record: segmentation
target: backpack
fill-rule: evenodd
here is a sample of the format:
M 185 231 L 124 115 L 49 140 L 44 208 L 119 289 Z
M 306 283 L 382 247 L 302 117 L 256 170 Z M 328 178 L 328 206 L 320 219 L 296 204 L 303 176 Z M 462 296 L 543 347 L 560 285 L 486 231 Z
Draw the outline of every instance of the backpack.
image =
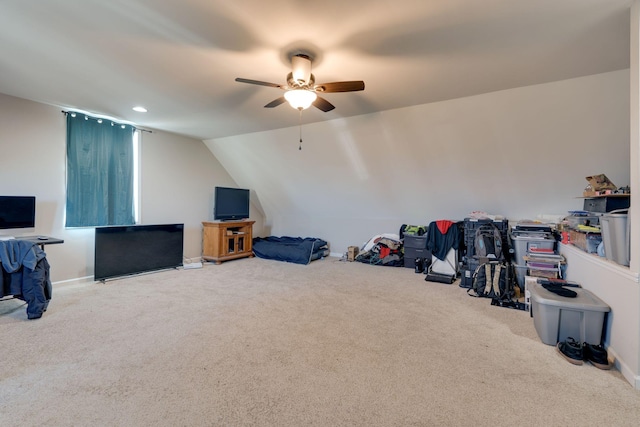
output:
M 472 278 L 472 285 L 467 291 L 468 295 L 476 297 L 485 297 L 504 301 L 511 300 L 515 294 L 514 281 L 515 277 L 513 264 L 506 262 L 490 261 L 485 263 L 481 263 L 474 272 Z
M 415 235 L 420 236 L 424 235 L 427 231 L 427 227 L 426 226 L 418 225 L 412 225 L 402 224 L 399 231 L 399 235 L 400 239 L 403 239 L 405 234 Z
M 476 229 L 474 240 L 474 258 L 486 258 L 494 260 L 502 260 L 503 258 L 502 237 L 500 232 L 497 227 L 492 224 L 482 224 Z

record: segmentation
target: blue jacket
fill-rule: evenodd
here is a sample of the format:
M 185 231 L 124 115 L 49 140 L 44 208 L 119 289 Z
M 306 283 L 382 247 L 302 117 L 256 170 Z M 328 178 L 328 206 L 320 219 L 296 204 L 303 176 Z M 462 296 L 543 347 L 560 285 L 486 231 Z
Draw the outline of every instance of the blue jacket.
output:
M 27 315 L 29 319 L 40 318 L 46 309 L 51 298 L 52 290 L 49 274 L 49 265 L 46 259 L 46 254 L 35 242 L 16 239 L 14 240 L 0 241 L 0 262 L 2 266 L 0 277 L 0 297 L 7 295 L 12 295 L 27 302 Z
M 438 221 L 434 221 L 429 224 L 427 231 L 427 248 L 431 251 L 434 256 L 440 260 L 445 260 L 450 249 L 459 249 L 461 240 L 463 236 L 459 226 L 460 222 L 446 221 L 451 223 L 447 229 L 446 233 L 442 233 L 437 225 Z

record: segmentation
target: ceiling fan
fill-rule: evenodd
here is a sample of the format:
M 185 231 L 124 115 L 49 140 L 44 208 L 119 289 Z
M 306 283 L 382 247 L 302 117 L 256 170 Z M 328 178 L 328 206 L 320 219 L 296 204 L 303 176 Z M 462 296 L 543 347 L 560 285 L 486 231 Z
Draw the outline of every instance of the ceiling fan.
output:
M 292 107 L 301 111 L 308 108 L 312 105 L 324 112 L 332 111 L 335 107 L 330 102 L 317 95 L 320 93 L 328 93 L 360 91 L 364 90 L 365 85 L 363 81 L 348 81 L 334 82 L 319 84 L 315 84 L 315 77 L 311 72 L 311 58 L 308 54 L 297 53 L 291 57 L 292 71 L 287 76 L 287 84 L 283 85 L 261 81 L 239 78 L 234 79 L 238 82 L 271 87 L 277 88 L 285 91 L 284 96 L 278 98 L 265 105 L 265 108 L 274 108 L 285 102 L 289 102 Z

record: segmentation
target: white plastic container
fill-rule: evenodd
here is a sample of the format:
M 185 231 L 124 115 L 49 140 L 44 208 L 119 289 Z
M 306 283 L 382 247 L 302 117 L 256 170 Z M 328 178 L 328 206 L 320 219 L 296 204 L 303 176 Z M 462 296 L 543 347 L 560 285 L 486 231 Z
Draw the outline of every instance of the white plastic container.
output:
M 555 249 L 556 242 L 551 233 L 543 232 L 535 232 L 513 231 L 510 235 L 512 246 L 514 250 L 515 256 L 513 260 L 516 274 L 516 280 L 521 290 L 524 288 L 525 277 L 528 269 L 524 257 L 527 256 L 532 249 L 542 249 L 551 250 Z
M 606 258 L 621 265 L 629 266 L 630 260 L 630 240 L 627 208 L 610 212 L 602 215 L 600 219 L 602 234 L 602 238 L 604 245 L 604 250 Z

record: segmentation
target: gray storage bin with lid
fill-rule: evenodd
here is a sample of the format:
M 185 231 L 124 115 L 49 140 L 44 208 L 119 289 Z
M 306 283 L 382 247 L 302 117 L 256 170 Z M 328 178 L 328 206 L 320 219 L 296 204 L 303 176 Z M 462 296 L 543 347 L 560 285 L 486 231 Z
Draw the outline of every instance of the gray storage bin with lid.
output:
M 549 291 L 538 283 L 532 283 L 529 289 L 531 296 L 531 314 L 533 318 L 535 328 L 542 342 L 549 345 L 554 345 L 571 337 L 578 342 L 597 345 L 601 344 L 605 320 L 605 314 L 611 310 L 609 306 L 588 290 L 580 288 L 570 288 L 578 294 L 575 298 L 561 296 Z
M 604 246 L 605 257 L 609 260 L 613 261 L 621 265 L 629 266 L 630 262 L 630 234 L 628 218 L 628 209 L 614 210 L 604 215 L 600 218 L 602 234 L 602 239 Z
M 403 240 L 404 247 L 407 248 L 425 249 L 427 246 L 427 235 L 423 235 L 419 236 L 417 235 L 405 234 Z

